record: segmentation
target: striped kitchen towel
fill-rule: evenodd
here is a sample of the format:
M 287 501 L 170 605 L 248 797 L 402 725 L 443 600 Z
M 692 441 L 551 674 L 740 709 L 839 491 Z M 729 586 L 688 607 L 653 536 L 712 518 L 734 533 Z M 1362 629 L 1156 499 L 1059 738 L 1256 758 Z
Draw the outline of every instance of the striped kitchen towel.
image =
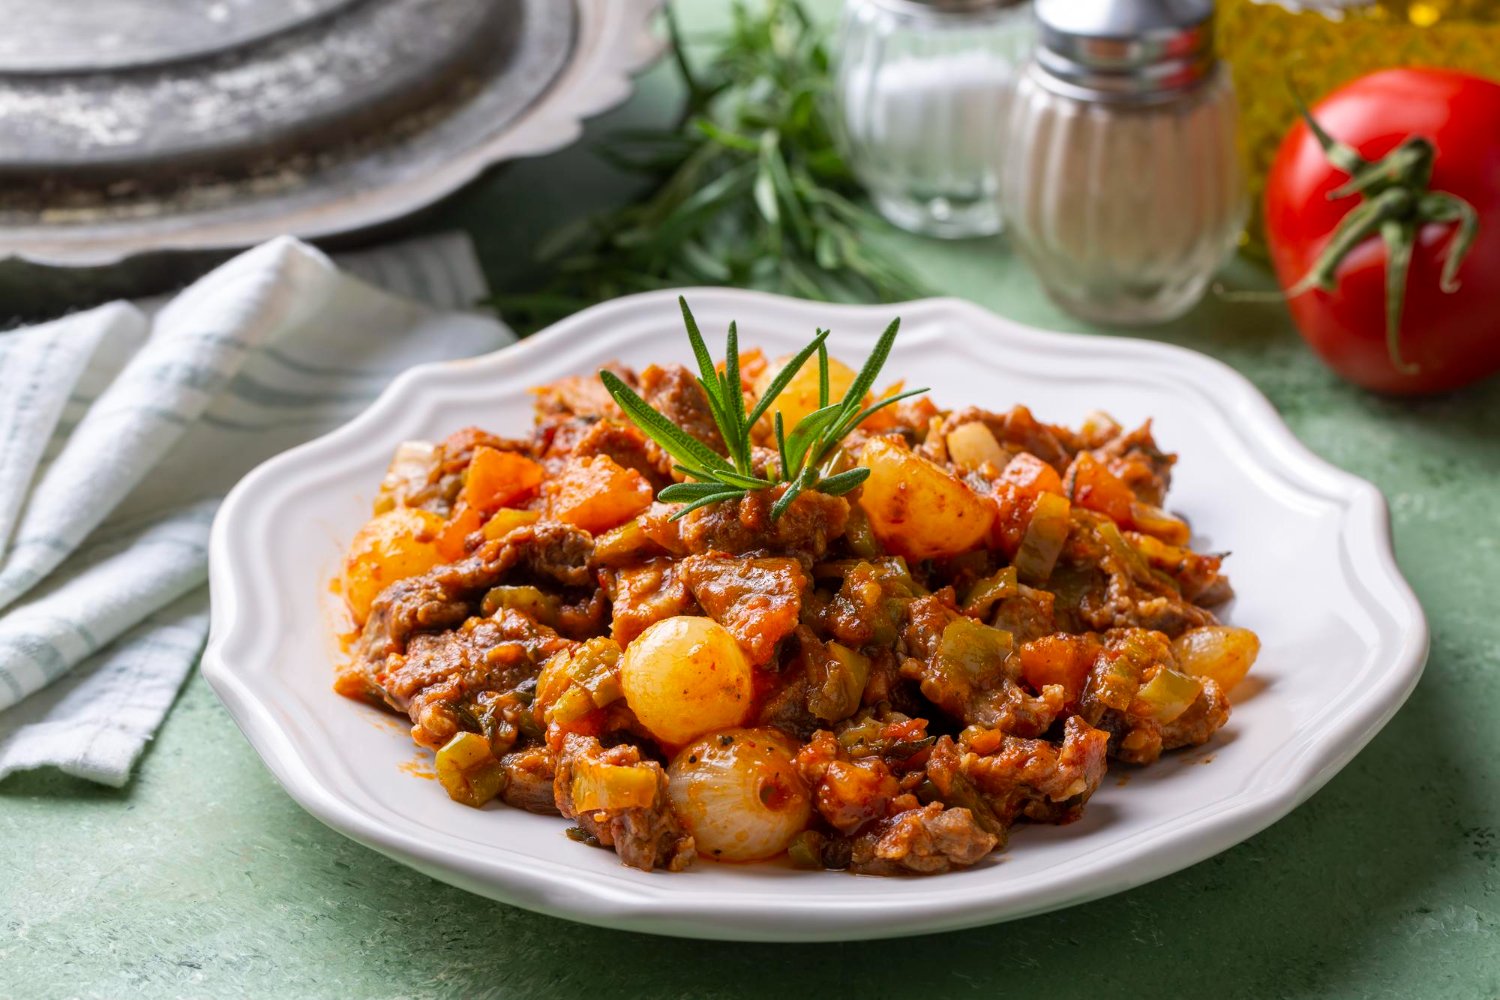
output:
M 233 259 L 165 304 L 111 304 L 46 324 L 0 334 L 0 774 L 47 765 L 109 785 L 122 786 L 200 652 L 208 626 L 206 539 L 217 503 L 238 479 L 262 460 L 342 424 L 366 406 L 396 374 L 417 363 L 481 354 L 515 339 L 498 321 L 469 311 L 485 288 L 466 237 L 433 238 L 341 258 L 338 267 L 317 250 L 289 238 L 272 241 Z M 395 296 L 351 275 L 361 275 L 402 293 Z

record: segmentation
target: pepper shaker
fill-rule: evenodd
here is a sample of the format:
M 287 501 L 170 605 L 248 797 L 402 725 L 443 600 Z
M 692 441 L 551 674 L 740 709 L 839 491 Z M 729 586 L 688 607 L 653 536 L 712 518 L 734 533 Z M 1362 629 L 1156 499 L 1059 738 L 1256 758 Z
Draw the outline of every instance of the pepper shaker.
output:
M 1038 45 L 1017 86 L 1007 133 L 1011 159 L 1003 176 L 1002 197 L 1015 244 L 1054 301 L 1080 318 L 1108 324 L 1141 325 L 1170 321 L 1193 307 L 1236 244 L 1246 218 L 1244 182 L 1235 140 L 1236 108 L 1230 79 L 1214 53 L 1213 0 L 1037 0 Z
M 1002 139 L 1016 77 L 1029 51 L 1032 37 L 1031 5 L 1014 0 L 847 0 L 837 46 L 834 94 L 838 105 L 841 145 L 850 166 L 883 216 L 898 226 L 925 235 L 955 238 L 989 235 L 1000 231 L 999 178 Z

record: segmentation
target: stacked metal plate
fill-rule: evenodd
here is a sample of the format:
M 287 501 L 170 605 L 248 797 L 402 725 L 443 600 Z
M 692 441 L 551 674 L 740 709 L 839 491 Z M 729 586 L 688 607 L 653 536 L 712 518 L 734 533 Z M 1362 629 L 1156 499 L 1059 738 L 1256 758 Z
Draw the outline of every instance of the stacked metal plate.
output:
M 225 250 L 283 233 L 316 238 L 364 229 L 409 213 L 449 192 L 500 158 L 537 151 L 548 143 L 533 136 L 527 148 L 513 149 L 503 140 L 564 88 L 612 88 L 642 61 L 651 0 L 6 0 L 5 30 L 0 35 L 0 256 L 40 265 L 104 266 L 147 252 Z M 573 94 L 553 125 L 557 145 L 577 135 L 577 118 L 603 106 L 587 94 Z

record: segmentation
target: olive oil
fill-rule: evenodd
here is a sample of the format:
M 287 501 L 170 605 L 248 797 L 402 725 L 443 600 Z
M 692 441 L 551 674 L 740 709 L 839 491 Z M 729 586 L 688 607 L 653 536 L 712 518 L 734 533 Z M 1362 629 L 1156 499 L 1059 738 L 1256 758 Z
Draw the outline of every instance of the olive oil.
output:
M 1500 75 L 1500 0 L 1306 0 L 1300 3 L 1265 0 L 1220 0 L 1218 22 L 1220 50 L 1229 61 L 1241 107 L 1240 139 L 1247 170 L 1252 212 L 1243 245 L 1251 254 L 1264 257 L 1261 205 L 1267 171 L 1284 136 L 1297 119 L 1292 87 L 1293 82 L 1311 104 L 1342 84 L 1374 71 L 1399 66 L 1433 66 L 1459 69 L 1490 77 Z

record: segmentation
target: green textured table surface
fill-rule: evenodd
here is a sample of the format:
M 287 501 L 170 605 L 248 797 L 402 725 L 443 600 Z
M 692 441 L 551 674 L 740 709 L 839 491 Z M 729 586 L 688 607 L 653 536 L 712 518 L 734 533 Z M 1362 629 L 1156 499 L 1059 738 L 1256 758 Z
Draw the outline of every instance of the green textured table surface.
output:
M 1026 921 L 898 943 L 802 946 L 721 944 L 671 940 L 580 927 L 479 899 L 419 875 L 326 829 L 282 793 L 201 679 L 193 677 L 129 787 L 115 792 L 47 772 L 0 781 L 0 996 L 602 997 L 931 996 L 1498 997 L 1500 988 L 1500 809 L 1495 740 L 1500 709 L 1500 382 L 1438 400 L 1394 403 L 1339 384 L 1302 348 L 1279 307 L 1212 303 L 1156 337 L 1209 352 L 1249 375 L 1314 451 L 1381 486 L 1391 502 L 1399 559 L 1428 613 L 1434 638 L 1427 673 L 1406 707 L 1349 767 L 1289 818 L 1217 858 L 1125 894 Z M 599 166 L 586 141 L 579 148 L 507 171 L 445 207 L 437 222 L 469 226 L 497 283 L 526 281 L 526 249 L 554 222 L 619 197 L 625 186 Z M 1086 330 L 1049 306 L 1000 240 L 951 245 L 893 236 L 934 287 L 1043 328 Z M 621 124 L 663 120 L 677 97 L 668 75 L 658 68 L 628 106 L 589 129 L 592 139 Z M 1255 269 L 1238 264 L 1227 277 L 1232 285 L 1264 286 Z M 690 26 L 711 20 L 707 0 L 686 8 Z

